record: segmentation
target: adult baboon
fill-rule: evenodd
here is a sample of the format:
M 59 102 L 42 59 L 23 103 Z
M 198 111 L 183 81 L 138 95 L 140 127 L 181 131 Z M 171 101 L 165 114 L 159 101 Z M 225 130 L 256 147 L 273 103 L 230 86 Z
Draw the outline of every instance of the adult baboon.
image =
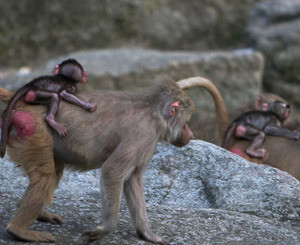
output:
M 85 232 L 85 238 L 89 241 L 99 240 L 114 229 L 117 223 L 121 196 L 123 192 L 134 224 L 139 237 L 151 242 L 161 244 L 168 244 L 168 242 L 152 232 L 148 226 L 142 182 L 142 173 L 152 156 L 157 142 L 166 141 L 178 146 L 184 146 L 194 137 L 187 124 L 194 109 L 192 101 L 171 78 L 161 77 L 150 87 L 133 92 L 107 91 L 100 91 L 92 93 L 82 92 L 77 95 L 85 101 L 92 99 L 98 106 L 94 113 L 86 113 L 76 106 L 62 102 L 56 118 L 67 126 L 69 134 L 63 139 L 49 129 L 42 119 L 45 109 L 41 106 L 29 106 L 21 102 L 16 105 L 17 110 L 13 113 L 10 127 L 15 128 L 14 133 L 9 136 L 8 153 L 13 161 L 20 164 L 24 168 L 28 175 L 30 183 L 19 205 L 17 212 L 7 227 L 7 232 L 16 238 L 27 241 L 54 242 L 55 238 L 50 233 L 27 230 L 28 225 L 34 220 L 39 219 L 58 223 L 62 220 L 56 215 L 43 212 L 45 205 L 51 201 L 54 191 L 62 175 L 65 164 L 70 164 L 74 168 L 82 171 L 101 168 L 102 224 L 91 231 Z M 6 101 L 9 96 L 8 92 L 1 88 L 0 93 L 1 100 Z M 29 129 L 30 134 L 22 134 Z
M 268 135 L 279 136 L 291 139 L 297 140 L 299 137 L 299 132 L 290 130 L 283 127 L 284 124 L 289 117 L 290 113 L 290 106 L 284 102 L 276 100 L 265 105 L 262 110 L 254 110 L 248 111 L 242 114 L 230 124 L 224 138 L 222 145 L 223 148 L 228 149 L 229 141 L 232 137 L 249 140 L 253 143 L 246 149 L 246 153 L 250 156 L 258 158 L 265 158 L 266 153 L 265 149 L 261 148 L 267 134 Z
M 282 170 L 287 172 L 296 178 L 300 180 L 300 140 L 296 141 L 292 139 L 288 139 L 283 137 L 271 136 L 267 136 L 262 146 L 268 153 L 265 159 L 251 157 L 246 153 L 246 149 L 250 146 L 250 142 L 247 140 L 237 139 L 233 137 L 231 138 L 229 147 L 231 152 L 233 152 L 252 162 L 260 164 L 265 164 Z M 219 92 L 209 80 L 199 77 L 197 78 L 193 78 L 182 80 L 185 82 L 180 84 L 182 88 L 193 87 L 197 83 L 206 82 L 210 88 L 210 93 L 214 99 L 215 103 L 217 118 L 217 122 L 213 132 L 209 129 L 206 133 L 208 138 L 211 134 L 215 142 L 221 143 L 229 124 L 228 117 L 221 97 Z M 254 108 L 260 110 L 270 102 L 277 100 L 287 103 L 286 101 L 277 95 L 268 93 L 263 93 L 255 98 Z M 292 126 L 288 123 L 287 127 L 291 129 L 296 129 Z M 217 135 L 218 139 L 214 133 L 218 130 Z

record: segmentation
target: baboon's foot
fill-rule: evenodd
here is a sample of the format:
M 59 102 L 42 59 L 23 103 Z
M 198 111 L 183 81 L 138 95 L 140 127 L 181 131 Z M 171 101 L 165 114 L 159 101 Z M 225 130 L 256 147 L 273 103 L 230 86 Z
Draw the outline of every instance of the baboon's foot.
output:
M 51 213 L 45 212 L 43 211 L 39 216 L 37 219 L 39 221 L 44 222 L 48 222 L 52 224 L 56 224 L 59 225 L 63 223 L 63 219 L 58 215 Z
M 97 105 L 95 103 L 91 102 L 90 104 L 89 102 L 89 108 L 87 109 L 91 112 L 93 112 L 97 109 Z
M 252 149 L 247 149 L 246 152 L 248 155 L 256 158 L 260 158 L 264 159 L 266 156 L 266 150 L 261 148 L 259 148 L 254 150 Z
M 150 229 L 149 229 L 145 231 L 137 230 L 137 234 L 139 238 L 143 239 L 143 240 L 151 242 L 155 244 L 168 245 L 170 245 L 169 241 L 165 240 L 159 235 L 154 234 Z
M 50 234 L 51 233 L 28 230 L 24 228 L 15 228 L 9 225 L 6 228 L 7 233 L 14 237 L 15 239 L 23 241 L 34 242 L 51 242 L 51 243 L 55 242 L 55 237 Z
M 107 228 L 104 226 L 97 226 L 96 229 L 82 233 L 84 238 L 87 242 L 91 242 L 95 241 L 100 240 L 105 236 L 109 234 L 112 230 L 111 228 Z

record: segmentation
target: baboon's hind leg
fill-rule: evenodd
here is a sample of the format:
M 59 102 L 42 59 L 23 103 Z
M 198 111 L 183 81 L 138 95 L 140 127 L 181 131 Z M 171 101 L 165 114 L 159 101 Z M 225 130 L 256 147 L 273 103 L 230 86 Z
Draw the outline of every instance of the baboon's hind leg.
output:
M 30 183 L 19 205 L 19 207 L 15 215 L 6 228 L 7 232 L 16 238 L 20 240 L 28 241 L 49 242 L 54 242 L 55 238 L 49 233 L 45 232 L 40 232 L 27 229 L 31 222 L 38 218 L 38 217 L 48 203 L 51 201 L 53 194 L 56 181 L 56 177 L 55 172 L 51 173 L 42 173 L 38 168 L 33 171 L 29 173 L 29 179 Z
M 40 116 L 40 112 L 38 108 L 30 107 L 31 119 L 35 126 L 33 134 L 25 139 L 20 138 L 18 135 L 10 138 L 8 152 L 12 161 L 18 163 L 23 167 L 27 174 L 29 179 L 29 184 L 21 201 L 15 215 L 7 226 L 7 232 L 19 240 L 43 242 L 54 242 L 55 240 L 54 236 L 46 232 L 40 232 L 27 229 L 31 222 L 38 218 L 39 215 L 42 214 L 44 208 L 52 199 L 57 180 L 53 152 L 53 141 L 44 122 L 43 117 Z
M 48 222 L 52 224 L 59 224 L 59 225 L 63 223 L 63 220 L 59 215 L 51 213 L 44 211 L 42 211 L 39 215 L 37 219 L 39 221 L 44 222 Z M 65 163 L 55 159 L 55 164 L 56 180 L 55 189 L 57 188 L 62 177 L 65 165 Z

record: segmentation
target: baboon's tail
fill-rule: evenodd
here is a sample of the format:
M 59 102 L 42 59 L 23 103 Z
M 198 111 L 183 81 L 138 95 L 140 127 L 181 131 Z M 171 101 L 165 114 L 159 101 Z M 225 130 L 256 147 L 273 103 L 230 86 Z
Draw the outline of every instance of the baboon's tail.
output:
M 178 85 L 183 89 L 185 89 L 193 87 L 201 87 L 205 89 L 209 92 L 213 99 L 214 100 L 217 117 L 218 127 L 221 138 L 224 135 L 229 124 L 228 116 L 227 115 L 224 104 L 223 100 L 218 90 L 213 83 L 209 80 L 205 78 L 201 77 L 193 77 L 178 81 Z
M 4 102 L 4 103 L 8 104 L 8 103 L 11 99 L 13 97 L 13 93 L 4 88 L 0 87 L 0 101 Z
M 221 147 L 228 150 L 229 146 L 229 142 L 232 137 L 234 134 L 235 130 L 237 126 L 237 123 L 236 122 L 232 122 L 228 128 L 223 139 L 223 141 Z

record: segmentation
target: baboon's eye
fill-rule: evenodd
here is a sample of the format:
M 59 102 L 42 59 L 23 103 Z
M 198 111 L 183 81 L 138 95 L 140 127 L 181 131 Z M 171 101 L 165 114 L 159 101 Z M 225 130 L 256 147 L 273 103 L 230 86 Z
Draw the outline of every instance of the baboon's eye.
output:
M 172 117 L 175 115 L 179 105 L 179 101 L 176 101 L 172 103 L 169 108 L 169 115 Z

